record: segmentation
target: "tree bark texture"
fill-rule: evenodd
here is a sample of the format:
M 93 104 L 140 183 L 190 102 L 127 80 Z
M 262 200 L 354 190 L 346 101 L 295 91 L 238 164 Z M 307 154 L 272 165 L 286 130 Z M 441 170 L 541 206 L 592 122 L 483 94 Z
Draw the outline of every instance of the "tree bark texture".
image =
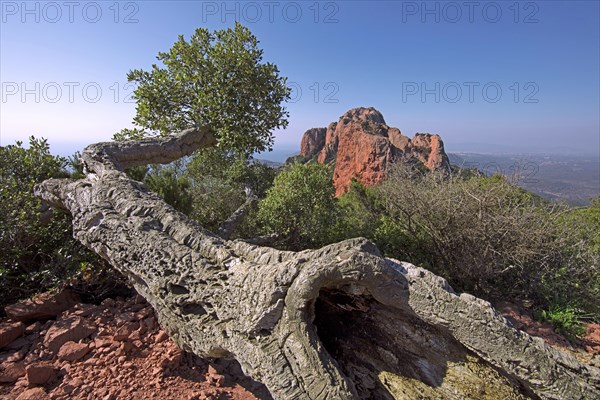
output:
M 445 280 L 428 271 L 400 261 L 382 257 L 376 247 L 364 238 L 352 239 L 318 249 L 295 252 L 281 251 L 240 241 L 226 241 L 184 216 L 123 172 L 126 168 L 153 163 L 167 163 L 216 143 L 209 128 L 187 130 L 171 137 L 88 145 L 82 154 L 87 176 L 81 180 L 48 180 L 36 187 L 36 194 L 52 206 L 72 213 L 74 237 L 107 260 L 130 279 L 136 290 L 156 309 L 161 324 L 182 349 L 206 357 L 236 358 L 247 375 L 265 384 L 274 399 L 399 399 L 403 398 L 476 399 L 599 399 L 600 382 L 599 369 L 579 363 L 573 356 L 550 347 L 541 340 L 514 329 L 486 302 L 466 294 L 456 294 Z

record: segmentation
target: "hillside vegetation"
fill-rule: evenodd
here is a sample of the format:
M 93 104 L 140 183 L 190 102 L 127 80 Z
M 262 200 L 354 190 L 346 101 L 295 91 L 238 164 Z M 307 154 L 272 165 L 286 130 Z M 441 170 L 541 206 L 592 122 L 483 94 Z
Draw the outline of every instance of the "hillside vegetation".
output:
M 549 202 L 514 185 L 503 177 L 458 173 L 450 175 L 397 165 L 382 184 L 367 188 L 354 181 L 349 191 L 339 198 L 335 197 L 331 167 L 315 163 L 287 165 L 279 170 L 211 149 L 197 153 L 188 162 L 135 170 L 130 173 L 181 211 L 213 230 L 245 202 L 248 189 L 262 199 L 233 234 L 234 238 L 270 237 L 274 247 L 295 250 L 318 247 L 344 239 L 361 236 L 371 239 L 385 255 L 422 266 L 448 279 L 455 289 L 492 300 L 505 299 L 534 305 L 540 316 L 577 333 L 576 324 L 582 318 L 599 320 L 600 272 L 600 199 L 596 198 L 590 207 L 576 208 Z M 4 208 L 0 221 L 0 240 L 4 249 L 0 259 L 2 285 L 15 289 L 2 292 L 0 299 L 2 305 L 50 288 L 87 280 L 91 284 L 81 290 L 95 291 L 102 286 L 104 262 L 71 239 L 69 216 L 59 212 L 47 213 L 32 194 L 32 187 L 46 178 L 80 174 L 76 160 L 52 156 L 47 141 L 32 138 L 28 150 L 19 144 L 1 148 L 0 194 Z

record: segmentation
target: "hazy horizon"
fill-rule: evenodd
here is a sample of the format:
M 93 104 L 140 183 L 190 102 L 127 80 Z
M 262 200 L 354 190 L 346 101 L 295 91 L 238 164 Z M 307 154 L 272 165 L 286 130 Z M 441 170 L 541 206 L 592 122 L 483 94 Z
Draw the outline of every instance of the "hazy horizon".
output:
M 459 2 L 212 2 L 164 1 L 140 2 L 1 2 L 0 79 L 3 88 L 0 109 L 0 145 L 12 144 L 16 140 L 26 141 L 31 134 L 48 139 L 54 152 L 65 156 L 93 142 L 110 140 L 114 133 L 130 125 L 136 109 L 125 76 L 131 68 L 149 69 L 159 51 L 167 51 L 181 33 L 187 38 L 197 28 L 224 29 L 239 20 L 257 36 L 264 51 L 264 61 L 275 63 L 295 91 L 288 106 L 290 123 L 286 131 L 277 131 L 273 156 L 297 153 L 302 133 L 309 128 L 329 125 L 350 108 L 373 106 L 383 113 L 388 125 L 397 127 L 410 138 L 417 132 L 440 133 L 449 152 L 466 151 L 470 148 L 496 149 L 500 152 L 600 154 L 600 49 L 599 2 L 542 1 L 521 3 L 479 2 L 471 7 Z

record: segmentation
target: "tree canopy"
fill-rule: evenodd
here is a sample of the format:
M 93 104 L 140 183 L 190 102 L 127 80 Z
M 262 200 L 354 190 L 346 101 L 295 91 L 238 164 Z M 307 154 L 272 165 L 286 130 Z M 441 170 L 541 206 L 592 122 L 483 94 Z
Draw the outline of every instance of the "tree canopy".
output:
M 115 139 L 133 139 L 149 135 L 164 135 L 193 127 L 209 126 L 214 132 L 220 147 L 231 149 L 247 154 L 271 149 L 273 142 L 273 128 L 286 128 L 288 113 L 282 103 L 289 98 L 291 89 L 286 86 L 286 78 L 281 76 L 276 65 L 263 61 L 263 50 L 258 48 L 259 41 L 247 28 L 236 22 L 235 27 L 211 32 L 204 28 L 197 29 L 187 42 L 182 34 L 169 51 L 159 52 L 157 58 L 164 66 L 153 64 L 151 70 L 134 69 L 127 74 L 128 81 L 137 83 L 133 95 L 137 103 L 134 121 L 135 129 L 125 129 L 116 135 Z

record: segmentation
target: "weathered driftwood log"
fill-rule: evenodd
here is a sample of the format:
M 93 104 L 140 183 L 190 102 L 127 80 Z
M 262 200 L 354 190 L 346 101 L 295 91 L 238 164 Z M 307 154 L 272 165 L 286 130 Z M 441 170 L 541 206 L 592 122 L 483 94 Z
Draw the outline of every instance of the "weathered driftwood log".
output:
M 456 295 L 444 279 L 412 265 L 381 257 L 375 246 L 365 239 L 349 240 L 319 249 L 293 253 L 254 245 L 241 241 L 226 241 L 197 225 L 121 171 L 126 168 L 149 163 L 166 163 L 216 142 L 208 129 L 186 131 L 172 137 L 121 143 L 98 143 L 85 148 L 82 156 L 88 176 L 81 180 L 48 180 L 36 188 L 36 193 L 53 206 L 72 213 L 74 236 L 130 278 L 137 291 L 155 307 L 161 324 L 181 348 L 202 356 L 236 358 L 245 372 L 265 385 L 275 399 L 356 399 L 429 398 L 452 399 L 514 398 L 599 399 L 600 375 L 597 369 L 580 364 L 575 358 L 545 345 L 543 341 L 512 328 L 488 303 L 468 295 Z

